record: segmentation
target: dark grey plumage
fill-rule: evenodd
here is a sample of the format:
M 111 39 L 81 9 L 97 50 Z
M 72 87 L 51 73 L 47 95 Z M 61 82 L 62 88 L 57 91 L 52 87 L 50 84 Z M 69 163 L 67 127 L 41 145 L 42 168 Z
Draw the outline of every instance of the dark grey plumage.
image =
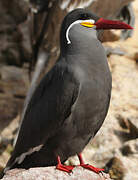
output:
M 96 22 L 99 18 L 84 9 L 77 9 L 68 14 L 64 19 L 61 30 L 61 53 L 57 62 L 50 72 L 43 78 L 35 92 L 29 104 L 21 126 L 15 147 L 11 157 L 6 166 L 5 171 L 14 168 L 27 168 L 41 166 L 49 166 L 57 164 L 57 156 L 59 155 L 63 163 L 66 160 L 71 156 L 80 153 L 84 148 L 91 138 L 93 138 L 101 126 L 104 120 L 108 110 L 111 91 L 111 77 L 104 49 L 97 37 L 97 30 L 94 28 L 88 28 L 76 23 L 70 30 L 69 37 L 72 44 L 67 44 L 66 33 L 67 29 L 74 21 L 82 19 L 94 19 Z

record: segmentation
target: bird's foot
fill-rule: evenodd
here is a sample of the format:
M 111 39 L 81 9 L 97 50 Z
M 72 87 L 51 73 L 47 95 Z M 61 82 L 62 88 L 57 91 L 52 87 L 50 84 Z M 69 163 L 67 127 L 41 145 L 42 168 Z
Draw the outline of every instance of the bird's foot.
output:
M 96 173 L 101 173 L 99 172 L 104 171 L 104 169 L 97 168 L 91 165 L 87 164 L 80 164 L 81 167 L 88 169 Z
M 67 166 L 62 164 L 58 164 L 56 167 L 56 169 L 70 173 L 71 173 L 74 167 L 75 166 Z
M 82 153 L 78 154 L 79 162 L 80 160 L 80 165 L 78 165 L 84 168 L 88 169 L 96 173 L 99 173 L 105 170 L 103 169 L 97 168 L 91 165 L 87 164 L 85 164 L 81 154 Z
M 56 167 L 56 169 L 66 172 L 71 173 L 74 167 L 75 166 L 71 166 L 63 165 L 60 160 L 60 157 L 58 155 L 57 159 L 58 163 Z

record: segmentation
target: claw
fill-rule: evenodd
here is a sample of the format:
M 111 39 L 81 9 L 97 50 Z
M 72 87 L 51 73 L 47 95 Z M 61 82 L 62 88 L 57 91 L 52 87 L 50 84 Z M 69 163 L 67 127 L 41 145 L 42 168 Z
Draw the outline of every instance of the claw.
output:
M 60 164 L 59 163 L 56 167 L 56 169 L 67 172 L 67 173 L 71 173 L 74 167 L 72 166 L 68 166 Z
M 58 155 L 57 159 L 58 163 L 56 167 L 56 169 L 69 173 L 71 173 L 74 167 L 75 166 L 71 166 L 63 165 L 60 160 L 60 157 Z
M 90 170 L 94 172 L 99 173 L 102 171 L 104 171 L 104 169 L 97 168 L 91 165 L 87 164 L 80 164 L 81 167 L 82 165 L 82 167 Z
M 80 162 L 80 166 L 84 168 L 88 169 L 96 173 L 101 173 L 99 172 L 104 171 L 104 169 L 97 168 L 91 165 L 87 164 L 85 164 L 82 158 L 81 154 L 79 154 L 78 157 Z

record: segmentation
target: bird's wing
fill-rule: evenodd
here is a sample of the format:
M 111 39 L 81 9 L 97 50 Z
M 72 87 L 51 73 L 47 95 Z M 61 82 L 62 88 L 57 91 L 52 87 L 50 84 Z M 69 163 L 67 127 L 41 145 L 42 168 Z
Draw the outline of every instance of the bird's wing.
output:
M 21 126 L 17 140 L 13 153 L 9 161 L 8 166 L 14 162 L 18 157 L 34 148 L 34 149 L 45 143 L 49 137 L 53 136 L 60 128 L 65 120 L 71 113 L 71 108 L 78 96 L 79 84 L 75 79 L 72 73 L 67 66 L 60 64 L 62 63 L 57 63 L 54 67 L 43 79 L 36 90 L 29 104 L 24 118 L 22 122 Z

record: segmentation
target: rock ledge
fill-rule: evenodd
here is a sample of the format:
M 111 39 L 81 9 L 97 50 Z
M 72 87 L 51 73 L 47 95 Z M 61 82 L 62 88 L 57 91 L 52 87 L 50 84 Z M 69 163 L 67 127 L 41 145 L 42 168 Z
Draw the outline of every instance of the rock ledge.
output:
M 111 180 L 108 174 L 103 173 L 97 174 L 91 171 L 85 169 L 81 167 L 75 167 L 72 173 L 70 174 L 55 169 L 55 167 L 43 167 L 39 168 L 32 168 L 27 170 L 23 169 L 14 169 L 7 172 L 5 176 L 4 176 L 2 180 L 20 180 L 18 179 L 27 180 L 56 180 L 58 179 L 63 180 L 83 180 L 81 179 L 90 180 Z

